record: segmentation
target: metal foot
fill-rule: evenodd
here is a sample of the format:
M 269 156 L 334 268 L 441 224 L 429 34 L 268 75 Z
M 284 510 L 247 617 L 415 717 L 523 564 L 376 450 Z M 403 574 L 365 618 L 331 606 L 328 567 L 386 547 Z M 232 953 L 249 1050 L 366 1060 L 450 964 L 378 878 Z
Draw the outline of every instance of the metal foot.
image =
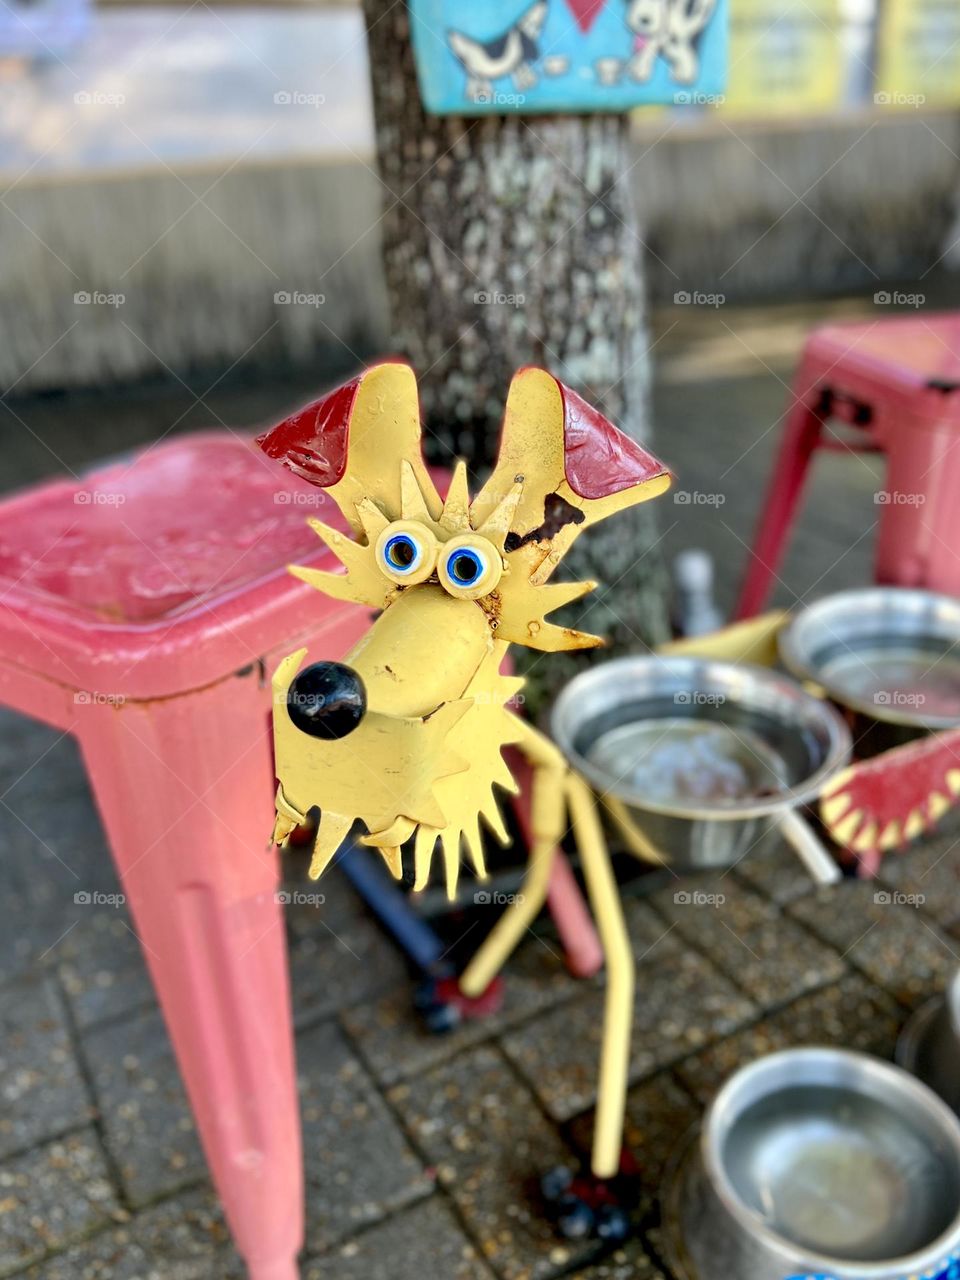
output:
M 492 1016 L 503 1006 L 503 980 L 496 977 L 478 997 L 469 997 L 462 992 L 457 977 L 447 977 L 439 979 L 429 979 L 418 986 L 415 993 L 415 1004 L 424 1020 L 427 1029 L 436 1034 L 444 1034 L 453 1030 L 464 1021 L 477 1020 Z
M 610 1244 L 620 1244 L 632 1234 L 631 1213 L 637 1202 L 636 1165 L 629 1153 L 624 1152 L 619 1173 L 612 1179 L 601 1179 L 590 1173 L 559 1166 L 547 1172 L 541 1180 L 541 1190 L 550 1216 L 562 1236 L 568 1239 L 598 1239 Z

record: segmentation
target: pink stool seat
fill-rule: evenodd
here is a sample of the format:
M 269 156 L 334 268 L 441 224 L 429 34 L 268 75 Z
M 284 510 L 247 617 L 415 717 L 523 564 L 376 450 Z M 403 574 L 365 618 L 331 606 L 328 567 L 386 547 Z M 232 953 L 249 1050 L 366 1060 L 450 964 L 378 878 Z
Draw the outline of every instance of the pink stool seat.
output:
M 883 452 L 888 462 L 885 489 L 877 495 L 878 530 L 875 567 L 876 581 L 960 594 L 960 507 L 955 498 L 960 476 L 960 313 L 901 315 L 873 322 L 823 326 L 810 333 L 795 378 L 781 444 L 758 525 L 734 618 L 753 617 L 763 607 L 778 569 L 812 455 L 818 448 Z M 851 430 L 843 442 L 826 435 L 826 422 L 839 417 Z
M 327 607 L 311 589 L 285 572 L 290 561 L 332 567 L 337 563 L 305 524 L 311 514 L 345 528 L 340 512 L 314 487 L 277 467 L 247 440 L 223 433 L 206 433 L 151 448 L 130 460 L 113 462 L 78 480 L 52 482 L 24 492 L 0 504 L 0 654 L 66 683 L 97 685 L 121 673 L 127 697 L 158 697 L 200 686 L 253 659 L 292 634 L 291 617 L 317 618 Z

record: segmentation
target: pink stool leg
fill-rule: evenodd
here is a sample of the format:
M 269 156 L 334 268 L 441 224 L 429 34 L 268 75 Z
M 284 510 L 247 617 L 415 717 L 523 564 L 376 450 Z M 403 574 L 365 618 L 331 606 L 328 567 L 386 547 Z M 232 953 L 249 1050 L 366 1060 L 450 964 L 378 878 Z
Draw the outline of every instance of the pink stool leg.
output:
M 568 969 L 576 977 L 591 977 L 601 969 L 604 961 L 602 948 L 597 933 L 576 879 L 564 854 L 560 851 L 554 859 L 548 891 L 548 906 L 563 944 Z
M 213 1178 L 251 1280 L 296 1280 L 303 1229 L 303 1176 L 284 924 L 277 897 L 278 863 L 267 845 L 272 818 L 273 770 L 268 732 L 269 696 L 255 669 L 192 694 L 161 700 L 112 706 L 97 702 L 78 708 L 79 736 L 115 860 L 171 1036 Z
M 783 437 L 756 530 L 745 576 L 733 617 L 735 621 L 755 616 L 762 608 L 768 596 L 782 557 L 788 532 L 794 517 L 811 457 L 819 442 L 822 422 L 815 406 L 817 392 L 811 387 L 794 404 L 788 415 Z

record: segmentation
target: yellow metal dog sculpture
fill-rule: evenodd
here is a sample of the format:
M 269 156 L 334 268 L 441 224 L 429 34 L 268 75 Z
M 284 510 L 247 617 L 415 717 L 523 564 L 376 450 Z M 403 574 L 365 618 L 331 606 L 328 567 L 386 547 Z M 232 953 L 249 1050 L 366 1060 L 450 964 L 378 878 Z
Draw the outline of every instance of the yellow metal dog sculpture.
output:
M 290 571 L 329 596 L 382 611 L 343 663 L 319 662 L 303 668 L 306 649 L 287 656 L 273 674 L 277 790 L 274 839 L 282 844 L 316 805 L 321 813 L 309 875 L 319 877 L 358 818 L 367 828 L 362 842 L 380 850 L 393 876 L 402 875 L 401 848 L 412 837 L 416 888 L 427 883 L 436 846 L 440 845 L 449 895 L 456 891 L 463 848 L 479 878 L 485 876 L 481 818 L 503 842 L 507 839 L 493 789 L 517 790 L 500 752 L 512 743 L 532 762 L 532 848 L 523 892 L 502 917 L 461 978 L 461 988 L 472 997 L 486 989 L 544 904 L 553 856 L 570 820 L 603 943 L 608 973 L 598 1108 L 592 1162 L 595 1177 L 613 1177 L 620 1162 L 635 970 L 617 891 L 591 791 L 551 742 L 509 708 L 523 681 L 499 673 L 510 642 L 549 652 L 601 645 L 600 638 L 549 623 L 546 615 L 592 591 L 595 582 L 549 585 L 549 579 L 576 537 L 593 523 L 666 491 L 672 479 L 664 467 L 545 370 L 529 368 L 516 373 L 509 390 L 497 467 L 471 502 L 465 466 L 458 463 L 443 502 L 422 462 L 417 388 L 413 372 L 405 365 L 387 362 L 275 427 L 259 441 L 267 454 L 329 491 L 355 536 L 313 520 L 310 524 L 347 570 L 340 574 L 293 566 Z

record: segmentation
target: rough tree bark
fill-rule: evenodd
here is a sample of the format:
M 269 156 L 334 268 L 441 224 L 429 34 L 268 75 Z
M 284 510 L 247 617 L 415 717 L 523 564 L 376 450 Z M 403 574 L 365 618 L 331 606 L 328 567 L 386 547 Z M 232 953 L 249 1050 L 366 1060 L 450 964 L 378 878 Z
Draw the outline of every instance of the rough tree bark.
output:
M 431 117 L 421 109 L 404 1 L 363 0 L 369 40 L 380 176 L 384 186 L 383 253 L 391 307 L 394 346 L 418 369 L 429 453 L 439 461 L 463 455 L 479 477 L 492 461 L 505 392 L 514 369 L 529 362 L 548 367 L 636 439 L 648 435 L 650 368 L 642 253 L 629 186 L 628 121 L 621 116 Z M 597 527 L 578 541 L 568 559 L 568 573 L 604 584 L 577 614 L 578 624 L 608 636 L 614 650 L 637 649 L 667 636 L 665 576 L 651 509 L 645 505 Z M 553 659 L 536 667 L 553 682 L 570 668 Z

